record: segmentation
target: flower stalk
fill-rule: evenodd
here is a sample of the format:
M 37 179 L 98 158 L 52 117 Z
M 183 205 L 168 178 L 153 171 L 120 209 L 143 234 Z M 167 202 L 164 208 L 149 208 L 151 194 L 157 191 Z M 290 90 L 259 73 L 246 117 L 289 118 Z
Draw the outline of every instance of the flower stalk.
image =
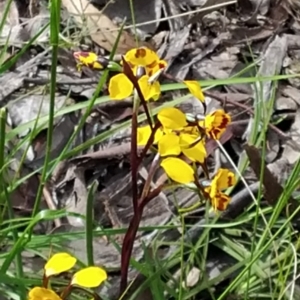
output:
M 230 170 L 220 169 L 211 179 L 206 164 L 208 153 L 206 147 L 206 140 L 219 140 L 226 131 L 228 126 L 231 122 L 231 117 L 223 110 L 217 110 L 207 113 L 204 95 L 198 82 L 193 80 L 179 81 L 164 72 L 167 62 L 160 59 L 154 51 L 142 47 L 129 50 L 122 58 L 120 63 L 123 69 L 121 73 L 114 76 L 110 79 L 108 89 L 111 100 L 120 100 L 133 96 L 133 106 L 131 136 L 131 152 L 130 156 L 132 183 L 132 201 L 134 213 L 124 237 L 121 254 L 121 272 L 120 295 L 127 289 L 127 278 L 130 260 L 136 236 L 143 213 L 144 207 L 157 196 L 169 184 L 162 184 L 152 190 L 151 185 L 152 180 L 158 168 L 161 167 L 170 180 L 172 185 L 187 185 L 193 183 L 197 188 L 201 199 L 206 199 L 215 210 L 225 210 L 230 200 L 229 196 L 222 191 L 235 184 L 235 176 Z M 187 116 L 184 112 L 179 109 L 171 107 L 161 109 L 155 119 L 151 117 L 147 102 L 151 100 L 155 101 L 160 98 L 160 84 L 158 80 L 162 75 L 176 82 L 181 82 L 185 84 L 191 94 L 203 104 L 204 114 L 200 117 L 191 115 Z M 150 166 L 147 178 L 140 194 L 137 185 L 138 170 L 140 166 L 150 149 L 156 154 Z M 138 122 L 138 113 L 140 105 L 144 108 L 147 124 L 139 127 Z M 208 185 L 204 187 L 198 179 L 197 170 L 200 166 L 204 172 Z M 99 67 L 100 59 L 87 55 L 89 66 Z M 138 145 L 144 147 L 139 157 L 137 151 Z M 77 55 L 77 61 L 81 57 Z M 81 58 L 81 62 L 86 61 Z

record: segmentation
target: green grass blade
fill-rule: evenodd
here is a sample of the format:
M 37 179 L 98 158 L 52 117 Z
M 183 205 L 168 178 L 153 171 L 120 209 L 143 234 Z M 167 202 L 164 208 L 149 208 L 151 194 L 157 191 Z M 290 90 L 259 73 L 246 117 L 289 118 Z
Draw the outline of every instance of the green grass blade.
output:
M 53 133 L 54 120 L 55 100 L 56 84 L 57 62 L 58 55 L 59 37 L 60 20 L 60 16 L 61 0 L 53 0 L 51 3 L 51 11 L 50 34 L 50 40 L 52 48 L 51 78 L 50 85 L 50 92 L 49 115 L 48 124 L 47 139 L 46 152 L 45 156 L 44 165 L 37 194 L 32 214 L 33 217 L 38 213 L 40 206 L 41 199 L 44 186 L 47 179 L 48 163 L 49 165 L 52 147 Z
M 88 191 L 87 203 L 86 208 L 86 245 L 87 261 L 89 266 L 93 266 L 94 264 L 93 245 L 93 241 L 94 233 L 93 235 L 94 225 L 94 209 L 93 211 L 94 205 L 94 198 L 98 187 L 98 183 L 97 181 L 93 181 L 93 182 L 89 188 Z

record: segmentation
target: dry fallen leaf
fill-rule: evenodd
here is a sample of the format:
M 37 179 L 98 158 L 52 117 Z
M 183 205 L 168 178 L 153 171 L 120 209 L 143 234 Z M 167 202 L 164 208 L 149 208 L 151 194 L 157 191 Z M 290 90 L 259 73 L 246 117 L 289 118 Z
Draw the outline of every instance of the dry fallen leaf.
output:
M 190 288 L 195 286 L 199 280 L 201 275 L 201 273 L 200 269 L 196 268 L 197 267 L 192 267 L 192 268 L 189 272 L 186 279 L 186 282 L 183 282 L 182 284 L 184 288 Z
M 291 138 L 291 140 L 287 141 L 282 155 L 284 157 L 288 160 L 289 164 L 293 166 L 299 160 L 300 156 L 299 148 L 300 146 L 300 133 L 299 135 L 300 129 L 300 110 L 299 108 L 296 112 L 294 122 L 288 132 L 288 134 Z
M 277 179 L 268 168 L 265 164 L 263 167 L 263 175 L 262 182 L 265 189 L 264 195 L 269 205 L 274 206 L 277 202 L 279 198 L 283 191 L 283 187 L 281 186 L 277 180 Z M 252 169 L 256 175 L 256 176 L 259 181 L 261 172 L 261 168 L 263 161 L 263 157 L 262 159 L 259 149 L 254 146 L 247 144 L 244 147 L 245 150 L 249 159 L 249 162 Z
M 159 25 L 162 12 L 162 0 L 149 0 L 147 1 L 133 1 L 134 16 L 136 28 L 129 28 L 131 33 L 136 33 L 143 40 L 148 36 L 155 33 Z M 108 18 L 112 20 L 115 24 L 120 25 L 125 18 L 126 20 L 126 24 L 133 24 L 132 17 L 131 6 L 130 1 L 114 1 L 92 0 L 91 2 L 101 9 L 103 7 L 103 11 Z
M 274 39 L 267 47 L 265 53 L 262 54 L 262 61 L 259 69 L 256 76 L 271 77 L 280 74 L 281 69 L 283 65 L 284 58 L 286 57 L 287 51 L 287 37 L 278 35 Z M 253 84 L 252 88 L 253 92 L 253 96 L 256 104 L 263 100 L 266 103 L 270 102 L 271 96 L 275 89 L 274 83 L 270 80 L 262 83 L 257 83 Z M 248 139 L 253 125 L 254 125 L 254 120 L 252 116 L 244 136 Z
M 7 22 L 4 22 L 8 24 L 11 26 L 19 25 L 20 24 L 19 19 L 19 13 L 15 2 L 13 0 L 10 4 L 7 17 L 5 21 Z M 8 1 L 1 1 L 0 6 L 0 18 L 2 19 L 4 15 Z
M 116 25 L 104 14 L 86 0 L 63 0 L 62 2 L 66 9 L 68 10 L 69 14 L 73 16 L 77 23 L 86 26 L 91 37 L 94 42 L 108 51 L 112 51 L 114 45 L 118 35 L 117 25 Z M 123 31 L 116 51 L 117 54 L 123 54 L 130 49 L 137 47 L 134 37 L 127 32 Z
M 266 15 L 267 14 L 269 10 L 270 4 L 271 3 L 270 0 L 250 0 L 250 1 L 255 9 L 256 10 L 262 15 Z
M 22 26 L 20 24 L 19 19 L 19 15 L 17 7 L 15 2 L 13 1 L 9 4 L 8 13 L 0 33 L 0 44 L 3 45 L 20 45 L 22 42 L 21 34 L 22 30 Z M 0 4 L 0 19 L 2 20 L 8 4 L 8 1 L 1 1 Z
M 199 10 L 196 14 L 192 15 L 191 16 L 188 21 L 189 24 L 193 24 L 197 22 L 203 18 L 203 16 L 215 10 L 216 9 L 215 7 L 217 4 L 219 8 L 223 6 L 223 4 L 225 8 L 228 4 L 233 4 L 234 2 L 234 0 L 233 1 L 223 0 L 205 0 L 207 1 L 199 0 L 190 0 L 188 1 L 191 6 L 201 6 L 201 10 Z

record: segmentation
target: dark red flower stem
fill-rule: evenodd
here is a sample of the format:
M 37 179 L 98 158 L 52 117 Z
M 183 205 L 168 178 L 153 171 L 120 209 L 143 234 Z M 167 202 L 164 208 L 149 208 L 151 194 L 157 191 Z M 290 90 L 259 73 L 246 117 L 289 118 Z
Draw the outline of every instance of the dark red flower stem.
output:
M 139 166 L 141 162 L 145 156 L 147 152 L 151 146 L 153 144 L 156 131 L 158 130 L 161 125 L 159 122 L 157 122 L 152 129 L 152 131 L 149 138 L 138 159 L 138 164 Z
M 142 92 L 139 86 L 137 77 L 134 75 L 130 66 L 122 56 L 123 68 L 123 72 L 128 78 L 132 83 L 135 89 L 136 90 L 144 109 L 146 116 L 148 124 L 152 127 L 152 122 L 148 108 Z
M 138 124 L 137 119 L 137 111 L 135 110 L 132 115 L 131 143 L 131 153 L 130 158 L 131 164 L 132 186 L 132 199 L 133 205 L 134 215 L 137 213 L 138 199 L 137 176 L 140 160 L 138 160 L 137 149 L 137 128 Z M 137 77 L 134 75 L 130 66 L 122 56 L 123 66 L 123 72 L 128 78 L 132 83 L 134 87 L 137 92 L 141 102 L 144 108 L 147 120 L 152 129 L 152 122 L 146 102 L 139 86 Z
M 60 296 L 62 300 L 66 299 L 71 292 L 73 287 L 71 284 L 71 282 L 69 285 L 65 287 L 65 288 L 62 292 Z
M 132 116 L 131 147 L 131 153 L 130 158 L 131 164 L 132 186 L 132 198 L 134 213 L 124 238 L 121 254 L 121 272 L 120 295 L 124 292 L 127 286 L 127 281 L 129 265 L 135 239 L 142 216 L 145 205 L 160 193 L 162 187 L 161 186 L 152 191 L 145 192 L 144 198 L 139 199 L 137 184 L 137 177 L 139 165 L 153 142 L 154 138 L 155 132 L 159 127 L 157 124 L 153 127 L 149 111 L 145 100 L 138 83 L 138 78 L 134 75 L 130 66 L 122 56 L 123 66 L 123 72 L 132 83 L 139 97 L 140 101 L 143 106 L 147 119 L 148 124 L 152 130 L 149 141 L 139 158 L 137 152 L 137 141 L 138 113 L 135 109 Z
M 44 272 L 43 276 L 42 285 L 44 288 L 48 288 L 49 281 L 49 277 L 46 276 Z
M 135 239 L 139 226 L 142 216 L 144 208 L 152 199 L 159 195 L 162 189 L 162 185 L 155 189 L 150 192 L 144 199 L 140 199 L 138 207 L 137 212 L 132 218 L 124 238 L 123 243 L 121 255 L 121 275 L 120 292 L 121 296 L 127 287 L 127 281 L 129 265 L 132 252 Z
M 137 213 L 138 205 L 138 197 L 137 178 L 138 168 L 139 166 L 137 150 L 137 112 L 133 111 L 132 117 L 131 144 L 131 152 L 130 156 L 132 184 L 132 201 L 133 205 L 134 215 Z

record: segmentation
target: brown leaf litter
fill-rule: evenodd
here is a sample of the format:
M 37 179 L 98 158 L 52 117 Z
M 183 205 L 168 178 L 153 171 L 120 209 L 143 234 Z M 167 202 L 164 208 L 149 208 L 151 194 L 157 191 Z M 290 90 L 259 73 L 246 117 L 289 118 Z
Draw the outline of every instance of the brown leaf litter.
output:
M 136 21 L 141 45 L 151 45 L 169 63 L 167 73 L 178 80 L 191 79 L 201 80 L 216 79 L 226 79 L 233 76 L 275 76 L 281 74 L 299 74 L 300 45 L 299 41 L 300 25 L 297 1 L 276 1 L 242 0 L 233 5 L 227 5 L 226 1 L 176 0 L 147 1 L 147 7 L 135 2 Z M 44 196 L 50 209 L 66 206 L 68 215 L 54 224 L 50 224 L 46 232 L 68 232 L 84 230 L 85 222 L 80 216 L 85 214 L 87 194 L 92 183 L 97 180 L 99 186 L 94 195 L 94 209 L 95 221 L 105 229 L 98 231 L 94 241 L 94 254 L 96 263 L 112 268 L 112 286 L 106 292 L 112 300 L 116 297 L 120 256 L 114 245 L 113 237 L 106 237 L 106 228 L 126 227 L 133 213 L 130 195 L 130 169 L 128 160 L 130 136 L 130 128 L 120 130 L 107 139 L 60 163 L 44 189 Z M 292 78 L 278 83 L 268 81 L 252 84 L 236 84 L 215 86 L 206 92 L 208 111 L 222 107 L 232 115 L 233 123 L 220 141 L 235 163 L 239 164 L 245 155 L 243 145 L 251 142 L 251 133 L 254 129 L 254 119 L 260 111 L 261 120 L 271 118 L 266 129 L 260 124 L 257 133 L 267 129 L 267 140 L 266 157 L 260 157 L 258 152 L 261 146 L 246 148 L 255 177 L 250 169 L 246 171 L 245 178 L 252 193 L 257 195 L 261 183 L 267 192 L 265 198 L 272 206 L 278 198 L 290 169 L 299 158 L 300 140 L 299 78 Z M 107 56 L 112 48 L 125 17 L 128 30 L 123 31 L 117 50 L 118 55 L 137 45 L 126 1 L 107 4 L 102 1 L 93 1 L 95 5 L 86 0 L 63 0 L 62 26 L 70 33 L 66 25 L 72 16 L 77 28 L 73 30 L 74 46 L 69 49 L 60 49 L 58 60 L 56 109 L 60 110 L 89 99 L 93 94 L 101 73 L 85 68 L 80 73 L 72 56 L 72 51 L 91 50 Z M 50 78 L 51 54 L 34 46 L 23 56 L 19 64 L 11 67 L 0 79 L 0 106 L 7 105 L 11 128 L 22 125 L 37 118 L 40 106 L 46 109 L 41 111 L 46 117 L 49 98 L 47 87 Z M 131 117 L 131 99 L 121 102 L 108 100 L 94 107 L 80 134 L 73 143 L 73 148 L 120 125 Z M 8 62 L 49 18 L 49 10 L 43 10 L 37 0 L 27 15 L 20 13 L 20 4 L 17 0 L 11 7 L 9 21 L 5 26 L 15 34 L 10 36 L 10 45 L 6 57 Z M 146 209 L 141 226 L 159 226 L 171 221 L 177 226 L 177 207 L 172 200 L 177 199 L 179 207 L 188 207 L 198 202 L 198 196 L 192 191 L 178 189 L 171 192 L 162 192 Z M 11 173 L 23 176 L 42 165 L 44 159 L 46 127 L 35 136 L 32 143 L 23 146 L 30 147 L 20 175 L 20 154 L 16 154 Z M 54 129 L 52 158 L 57 158 L 85 110 L 78 110 L 57 118 Z M 148 232 L 140 232 L 135 244 L 133 255 L 135 259 L 142 260 L 144 253 L 142 244 L 150 248 L 154 238 L 176 241 L 181 233 L 180 229 Z M 38 176 L 31 178 L 14 191 L 13 204 L 15 209 L 31 212 L 37 187 Z M 224 220 L 231 220 L 239 216 L 253 201 L 247 189 L 242 184 L 234 191 L 232 201 L 227 210 L 220 217 Z M 204 212 L 200 209 L 190 214 L 185 221 L 192 226 L 184 235 L 188 241 L 198 237 L 203 229 L 200 225 L 205 223 Z M 209 142 L 207 146 L 210 155 L 208 169 L 212 174 L 217 166 L 231 166 L 219 149 L 217 144 Z M 84 261 L 86 257 L 83 238 L 66 242 L 65 246 Z M 197 100 L 191 96 L 179 106 L 186 112 L 201 114 L 202 110 Z M 267 160 L 266 175 L 262 183 L 258 181 L 258 168 L 262 160 Z M 141 188 L 147 176 L 148 160 L 138 174 L 138 187 Z M 183 94 L 182 90 L 164 94 L 163 102 Z M 37 42 L 44 47 L 48 45 L 49 30 Z M 167 178 L 160 172 L 151 184 L 155 186 Z M 163 258 L 173 254 L 176 248 L 166 245 Z M 21 139 L 32 131 L 29 125 L 16 139 Z M 120 245 L 123 233 L 121 229 L 115 242 Z M 212 270 L 207 273 L 209 278 L 217 277 Z M 136 278 L 137 273 L 132 269 L 130 279 Z M 210 8 L 218 2 L 223 9 Z M 106 86 L 100 95 L 107 95 Z M 240 74 L 246 68 L 248 73 Z M 12 151 L 9 145 L 7 151 Z

